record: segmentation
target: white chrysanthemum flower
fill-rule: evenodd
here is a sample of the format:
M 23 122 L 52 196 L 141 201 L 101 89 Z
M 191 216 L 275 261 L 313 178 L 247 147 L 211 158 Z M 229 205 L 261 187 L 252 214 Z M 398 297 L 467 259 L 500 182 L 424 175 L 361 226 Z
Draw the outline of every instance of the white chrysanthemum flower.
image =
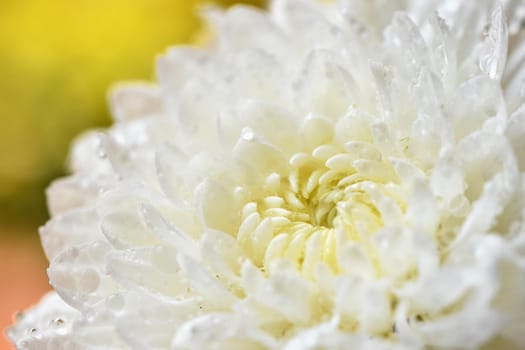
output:
M 437 349 L 525 349 L 525 110 L 522 83 L 525 77 L 525 8 L 521 1 L 341 0 L 337 5 L 295 0 L 276 0 L 269 13 L 238 6 L 226 12 L 210 11 L 208 18 L 217 30 L 216 45 L 208 49 L 175 47 L 157 61 L 159 85 L 131 84 L 115 88 L 111 101 L 116 124 L 106 133 L 88 133 L 78 140 L 72 151 L 72 176 L 53 183 L 48 193 L 52 218 L 40 233 L 50 265 L 48 274 L 55 291 L 21 317 L 7 333 L 19 349 Z

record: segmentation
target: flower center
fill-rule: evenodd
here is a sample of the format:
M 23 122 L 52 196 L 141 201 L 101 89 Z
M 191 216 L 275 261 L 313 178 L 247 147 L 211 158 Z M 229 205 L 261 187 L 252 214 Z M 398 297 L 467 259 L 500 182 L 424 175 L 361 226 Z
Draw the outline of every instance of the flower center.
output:
M 351 153 L 332 145 L 319 146 L 310 153 L 296 153 L 289 160 L 290 170 L 287 176 L 272 173 L 267 176 L 262 187 L 262 191 L 245 202 L 242 212 L 242 221 L 236 238 L 256 265 L 267 272 L 272 261 L 283 258 L 294 262 L 305 275 L 312 276 L 315 266 L 322 261 L 336 273 L 341 272 L 337 250 L 341 239 L 359 242 L 372 261 L 375 254 L 367 243 L 367 239 L 383 226 L 383 218 L 376 205 L 384 196 L 393 197 L 388 188 L 388 184 L 395 175 L 381 160 L 381 154 L 368 144 L 358 143 L 349 147 L 358 148 L 360 152 Z

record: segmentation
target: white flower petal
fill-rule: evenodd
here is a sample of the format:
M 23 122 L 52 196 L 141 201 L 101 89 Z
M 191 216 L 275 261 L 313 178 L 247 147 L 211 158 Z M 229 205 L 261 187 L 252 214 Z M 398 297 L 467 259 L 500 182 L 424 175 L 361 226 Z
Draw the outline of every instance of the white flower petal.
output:
M 127 84 L 119 85 L 114 87 L 110 94 L 110 100 L 109 102 L 112 110 L 112 114 L 115 119 L 121 121 L 129 120 L 142 117 L 145 115 L 152 115 L 159 114 L 163 112 L 161 101 L 160 90 L 157 86 L 148 84 L 131 84 Z

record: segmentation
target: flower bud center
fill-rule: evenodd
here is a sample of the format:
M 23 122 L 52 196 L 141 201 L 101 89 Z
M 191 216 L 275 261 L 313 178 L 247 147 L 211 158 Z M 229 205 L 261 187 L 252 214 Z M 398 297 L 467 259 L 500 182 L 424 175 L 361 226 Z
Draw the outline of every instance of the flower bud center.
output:
M 325 145 L 319 147 L 310 154 L 302 153 L 294 154 L 290 159 L 291 169 L 285 177 L 275 173 L 269 174 L 264 181 L 263 190 L 245 202 L 242 214 L 242 220 L 237 237 L 238 241 L 252 259 L 254 263 L 262 269 L 268 271 L 272 262 L 277 259 L 287 259 L 293 261 L 304 274 L 310 276 L 314 273 L 313 268 L 320 262 L 326 263 L 336 273 L 340 272 L 337 250 L 341 239 L 354 241 L 361 244 L 373 261 L 375 254 L 366 242 L 367 238 L 383 227 L 383 219 L 377 203 L 386 199 L 396 201 L 386 185 L 389 174 L 377 174 L 373 177 L 367 176 L 366 167 L 354 168 L 355 160 L 350 152 L 337 150 L 320 157 L 320 148 L 334 147 Z M 373 161 L 360 159 L 359 161 L 371 162 Z M 378 161 L 373 165 L 384 164 Z

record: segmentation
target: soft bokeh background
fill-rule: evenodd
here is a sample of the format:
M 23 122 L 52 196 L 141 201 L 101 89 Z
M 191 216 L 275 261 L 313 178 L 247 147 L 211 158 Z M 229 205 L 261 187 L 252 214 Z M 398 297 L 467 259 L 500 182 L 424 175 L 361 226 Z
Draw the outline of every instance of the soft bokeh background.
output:
M 153 79 L 153 58 L 169 45 L 192 41 L 200 25 L 195 9 L 204 3 L 198 0 L 0 0 L 0 255 L 1 259 L 0 270 L 0 350 L 13 349 L 4 338 L 3 329 L 11 322 L 13 313 L 34 303 L 49 288 L 45 271 L 47 263 L 39 246 L 37 228 L 47 220 L 44 189 L 51 180 L 64 174 L 68 147 L 73 137 L 89 127 L 106 126 L 110 123 L 106 102 L 106 92 L 111 83 L 124 80 Z M 217 0 L 214 2 L 226 6 L 237 1 Z M 265 0 L 248 0 L 243 2 L 261 5 Z

